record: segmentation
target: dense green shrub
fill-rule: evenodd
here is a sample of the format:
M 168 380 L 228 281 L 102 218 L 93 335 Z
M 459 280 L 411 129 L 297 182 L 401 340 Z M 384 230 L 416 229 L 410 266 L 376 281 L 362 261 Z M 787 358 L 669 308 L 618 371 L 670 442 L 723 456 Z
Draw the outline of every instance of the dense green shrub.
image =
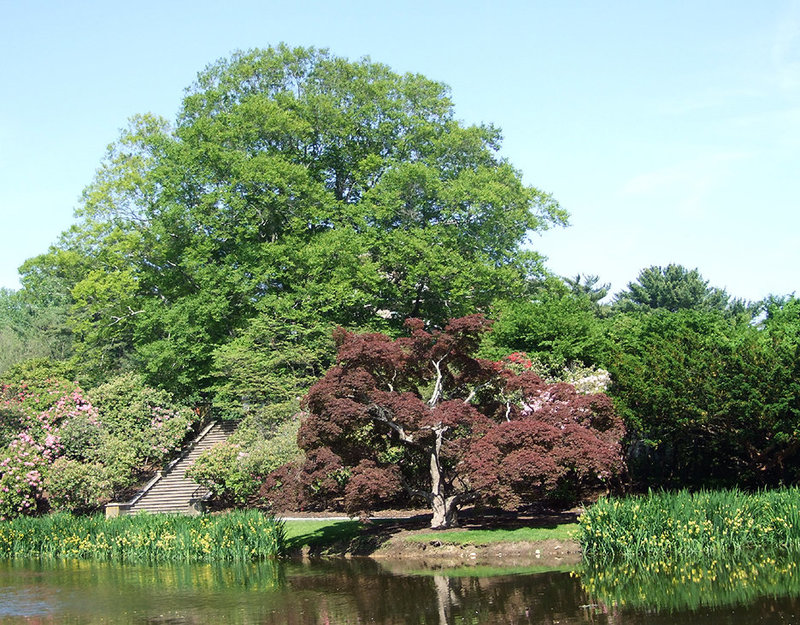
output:
M 95 457 L 114 473 L 128 473 L 134 480 L 136 471 L 142 472 L 158 467 L 167 461 L 179 448 L 197 417 L 190 409 L 175 404 L 168 393 L 146 386 L 140 376 L 131 373 L 121 375 L 94 389 L 89 393 L 89 397 L 97 409 L 102 432 L 102 438 Z
M 725 311 L 668 310 L 619 314 L 607 324 L 613 346 L 606 363 L 613 380 L 609 393 L 614 397 L 631 433 L 629 467 L 634 477 L 645 484 L 675 486 L 762 486 L 793 482 L 797 477 L 797 451 L 800 447 L 800 354 L 797 337 L 800 321 L 791 301 L 786 309 L 772 309 L 772 316 L 759 325 L 745 315 L 737 317 Z
M 80 513 L 96 510 L 112 498 L 113 490 L 113 483 L 108 474 L 107 468 L 99 462 L 89 462 L 62 457 L 54 462 L 47 474 L 44 483 L 51 509 L 61 511 L 70 511 Z
M 297 435 L 300 424 L 299 418 L 295 418 L 278 425 L 270 436 L 256 442 L 248 448 L 248 454 L 245 460 L 245 465 L 252 475 L 261 480 L 278 467 L 297 458 L 301 453 L 297 443 Z
M 96 415 L 84 412 L 75 415 L 60 426 L 59 431 L 63 455 L 68 458 L 78 461 L 90 461 L 96 459 L 103 440 L 102 429 Z
M 288 417 L 286 410 L 297 410 L 297 403 L 292 403 L 275 407 L 270 411 L 252 414 L 242 422 L 230 440 L 216 445 L 202 453 L 187 471 L 187 475 L 211 491 L 215 500 L 222 505 L 242 505 L 255 495 L 267 475 L 280 466 L 297 458 L 301 454 L 296 442 L 300 419 Z
M 226 504 L 243 505 L 258 487 L 259 483 L 244 465 L 245 454 L 240 446 L 226 441 L 217 444 L 205 451 L 200 456 L 187 471 L 187 476 L 210 490 L 214 498 Z

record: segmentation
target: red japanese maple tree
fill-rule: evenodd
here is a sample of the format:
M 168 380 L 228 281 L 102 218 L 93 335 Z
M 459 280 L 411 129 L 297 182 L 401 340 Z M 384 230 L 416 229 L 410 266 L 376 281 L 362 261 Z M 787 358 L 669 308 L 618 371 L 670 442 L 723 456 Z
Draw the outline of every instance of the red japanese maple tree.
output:
M 425 331 L 423 322 L 414 318 L 407 323 L 411 336 L 395 339 L 379 334 L 357 334 L 338 329 L 335 336 L 338 346 L 337 364 L 312 386 L 305 400 L 308 412 L 297 439 L 306 454 L 304 462 L 286 465 L 269 476 L 262 492 L 280 509 L 329 505 L 342 497 L 346 511 L 365 512 L 405 491 L 426 500 L 433 511 L 432 528 L 455 526 L 459 505 L 472 500 L 511 509 L 541 496 L 566 480 L 585 485 L 602 483 L 624 469 L 620 440 L 625 430 L 607 395 L 580 395 L 569 384 L 547 384 L 532 372 L 518 373 L 500 363 L 474 357 L 483 334 L 489 330 L 491 323 L 479 314 L 451 320 L 443 331 Z

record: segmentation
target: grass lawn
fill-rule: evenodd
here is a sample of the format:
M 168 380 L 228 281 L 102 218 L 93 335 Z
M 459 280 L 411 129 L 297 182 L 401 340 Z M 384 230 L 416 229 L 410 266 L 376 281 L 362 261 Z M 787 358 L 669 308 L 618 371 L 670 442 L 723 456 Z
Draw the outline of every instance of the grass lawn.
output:
M 539 527 L 525 527 L 513 529 L 461 529 L 447 530 L 409 535 L 406 540 L 417 542 L 439 541 L 443 543 L 480 545 L 493 543 L 510 542 L 534 542 L 548 540 L 577 540 L 579 527 L 577 523 L 567 523 L 545 528 Z
M 526 527 L 511 529 L 502 528 L 486 529 L 460 529 L 413 533 L 403 536 L 404 540 L 419 542 L 438 541 L 442 543 L 482 545 L 493 543 L 531 542 L 549 540 L 576 540 L 578 533 L 578 523 L 565 523 L 549 527 Z M 288 549 L 300 549 L 306 546 L 313 548 L 351 541 L 367 533 L 380 533 L 381 526 L 385 526 L 389 534 L 402 534 L 402 528 L 397 521 L 376 520 L 367 528 L 358 521 L 346 521 L 294 520 L 285 522 L 286 542 Z
M 297 549 L 307 546 L 312 547 L 323 546 L 343 541 L 350 541 L 363 532 L 363 525 L 358 521 L 343 520 L 339 521 L 323 521 L 310 519 L 312 520 L 298 520 L 284 521 L 286 544 L 289 549 Z

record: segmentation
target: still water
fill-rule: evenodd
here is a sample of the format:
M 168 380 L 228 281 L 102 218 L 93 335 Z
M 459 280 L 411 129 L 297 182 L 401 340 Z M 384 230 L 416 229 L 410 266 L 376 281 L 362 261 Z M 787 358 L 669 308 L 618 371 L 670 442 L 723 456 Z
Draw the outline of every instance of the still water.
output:
M 271 562 L 237 566 L 207 565 L 143 566 L 84 563 L 37 564 L 0 563 L 0 623 L 149 624 L 170 625 L 204 623 L 314 625 L 353 624 L 543 624 L 676 625 L 688 623 L 734 625 L 757 624 L 800 624 L 800 590 L 795 587 L 793 565 L 782 568 L 769 561 L 761 574 L 751 563 L 727 576 L 680 580 L 681 571 L 671 570 L 657 577 L 628 569 L 583 571 L 557 570 L 494 570 L 475 568 L 451 571 L 420 569 L 411 564 L 364 560 L 301 563 Z

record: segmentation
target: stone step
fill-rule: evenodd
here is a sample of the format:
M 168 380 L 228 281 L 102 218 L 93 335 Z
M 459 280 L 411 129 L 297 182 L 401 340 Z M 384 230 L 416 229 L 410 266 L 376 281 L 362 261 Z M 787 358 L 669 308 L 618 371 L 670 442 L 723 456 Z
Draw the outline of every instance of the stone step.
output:
M 199 485 L 195 484 L 190 487 L 177 488 L 173 489 L 161 489 L 157 491 L 151 490 L 148 494 L 148 499 L 154 499 L 160 496 L 169 497 L 175 497 L 179 495 L 188 494 L 190 495 L 199 488 Z
M 148 493 L 148 497 L 153 497 L 161 495 L 168 495 L 181 493 L 186 492 L 191 492 L 198 489 L 199 485 L 195 484 L 190 487 L 183 487 L 179 488 L 167 489 L 152 490 Z

